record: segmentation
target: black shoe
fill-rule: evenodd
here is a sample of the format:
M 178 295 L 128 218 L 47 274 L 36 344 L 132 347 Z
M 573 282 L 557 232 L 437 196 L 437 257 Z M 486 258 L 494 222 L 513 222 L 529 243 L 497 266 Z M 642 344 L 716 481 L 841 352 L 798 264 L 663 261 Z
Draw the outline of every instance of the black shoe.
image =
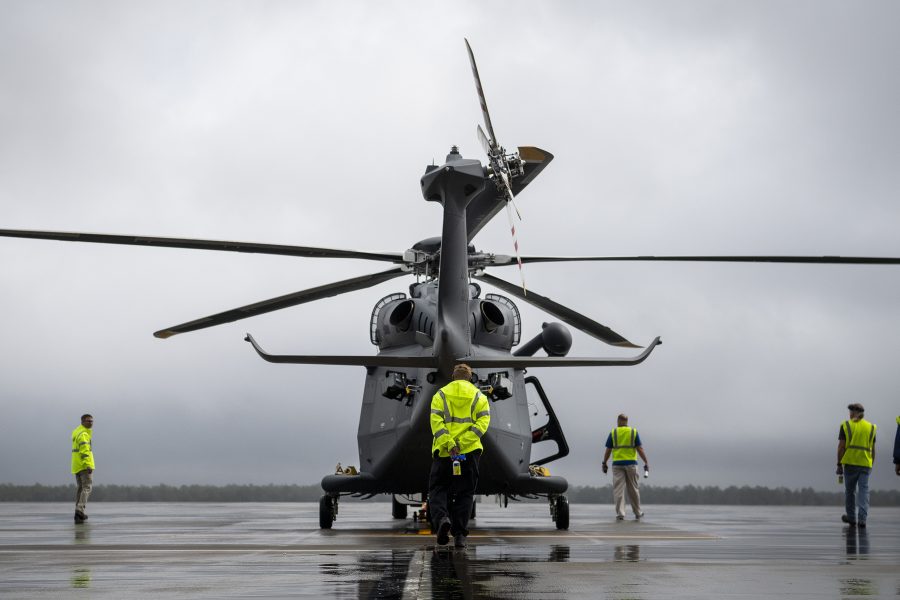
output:
M 437 543 L 440 545 L 444 545 L 448 544 L 449 540 L 449 535 L 451 524 L 449 518 L 445 517 L 439 525 L 437 533 Z
M 843 522 L 848 524 L 852 527 L 857 525 L 856 521 L 851 521 L 848 516 L 845 514 L 841 516 L 842 523 Z
M 75 524 L 80 524 L 85 522 L 86 518 L 88 517 L 79 511 L 76 511 L 74 515 L 74 520 Z
M 454 538 L 454 544 L 455 548 L 460 549 L 465 549 L 467 546 L 466 536 L 461 534 L 457 534 Z

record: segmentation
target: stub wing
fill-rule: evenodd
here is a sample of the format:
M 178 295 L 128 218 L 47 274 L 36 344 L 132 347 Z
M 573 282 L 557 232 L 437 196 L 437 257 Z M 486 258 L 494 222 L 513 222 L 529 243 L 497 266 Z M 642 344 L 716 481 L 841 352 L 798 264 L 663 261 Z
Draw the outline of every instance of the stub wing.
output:
M 260 357 L 269 362 L 276 363 L 307 364 L 334 365 L 373 367 L 402 367 L 425 368 L 437 368 L 437 360 L 431 356 L 362 355 L 273 355 L 265 352 L 250 334 L 246 334 L 245 340 L 251 344 Z
M 656 337 L 639 355 L 632 357 L 614 357 L 606 358 L 584 357 L 580 358 L 576 357 L 486 357 L 482 358 L 476 357 L 461 359 L 473 368 L 485 367 L 502 367 L 518 369 L 524 369 L 532 367 L 577 367 L 600 366 L 632 366 L 640 364 L 647 359 L 657 345 L 662 343 L 660 338 Z
M 265 352 L 251 335 L 247 334 L 244 340 L 250 343 L 262 359 L 274 363 L 311 364 L 374 367 L 392 367 L 437 368 L 438 364 L 434 356 L 359 355 L 275 355 Z M 591 357 L 518 357 L 514 356 L 504 357 L 463 357 L 458 360 L 476 368 L 489 367 L 524 369 L 531 367 L 575 367 L 598 366 L 632 366 L 642 363 L 652 352 L 656 346 L 662 343 L 658 336 L 646 348 L 642 353 L 634 357 L 611 357 L 607 358 Z

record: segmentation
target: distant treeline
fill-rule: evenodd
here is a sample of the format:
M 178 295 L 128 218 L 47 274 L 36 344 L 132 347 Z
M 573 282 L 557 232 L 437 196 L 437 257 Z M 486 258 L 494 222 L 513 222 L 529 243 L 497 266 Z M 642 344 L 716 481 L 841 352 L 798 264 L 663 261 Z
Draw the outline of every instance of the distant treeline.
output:
M 155 486 L 109 485 L 94 485 L 90 498 L 91 502 L 103 501 L 116 502 L 305 502 L 318 501 L 323 492 L 319 485 L 241 485 L 233 484 L 221 486 L 207 485 L 187 485 L 175 486 L 160 484 Z M 53 502 L 74 500 L 74 484 L 51 486 L 36 484 L 28 486 L 22 485 L 0 484 L 0 501 L 27 502 Z
M 95 485 L 90 501 L 132 502 L 317 502 L 323 493 L 319 485 L 189 485 L 173 486 L 161 484 L 155 486 Z M 701 487 L 692 485 L 669 487 L 643 485 L 641 489 L 642 502 L 650 504 L 768 505 L 841 506 L 843 502 L 843 491 L 825 492 L 807 488 L 797 490 L 757 486 Z M 0 502 L 56 502 L 73 501 L 74 485 L 45 486 L 40 484 L 26 485 L 0 484 Z M 603 487 L 572 486 L 566 494 L 572 503 L 612 503 L 612 488 L 608 485 Z M 900 490 L 872 490 L 871 503 L 875 506 L 900 506 Z M 389 496 L 378 495 L 372 501 L 387 501 Z
M 693 486 L 661 487 L 642 485 L 640 491 L 642 503 L 658 504 L 693 505 L 699 504 L 718 505 L 785 505 L 808 506 L 844 506 L 844 491 L 823 492 L 808 487 L 794 490 L 783 487 L 771 488 L 760 486 L 731 486 L 724 488 L 716 486 Z M 611 486 L 600 487 L 574 486 L 566 493 L 572 503 L 613 503 Z M 900 490 L 871 490 L 870 501 L 873 506 L 900 506 Z

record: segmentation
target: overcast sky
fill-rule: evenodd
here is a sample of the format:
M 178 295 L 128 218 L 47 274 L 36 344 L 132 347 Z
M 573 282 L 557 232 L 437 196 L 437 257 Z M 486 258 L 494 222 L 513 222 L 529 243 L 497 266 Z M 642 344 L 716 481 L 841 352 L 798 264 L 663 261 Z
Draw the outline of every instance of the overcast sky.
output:
M 453 143 L 468 157 L 483 158 L 474 131 L 480 114 L 462 38 L 472 43 L 500 143 L 543 147 L 557 157 L 518 199 L 522 254 L 787 254 L 900 256 L 900 70 L 899 6 L 894 2 L 582 2 L 578 3 L 390 2 L 50 2 L 4 1 L 0 12 L 0 227 L 254 241 L 397 252 L 440 232 L 440 206 L 422 200 L 418 179 L 433 158 L 440 163 Z M 384 269 L 379 263 L 4 239 L 0 241 L 0 395 L 7 425 L 0 439 L 0 483 L 69 482 L 69 435 L 83 411 L 94 414 L 98 483 L 316 483 L 339 462 L 358 465 L 356 430 L 365 374 L 363 368 L 274 365 L 260 360 L 242 338 L 249 330 L 271 353 L 374 353 L 367 326 L 373 304 L 385 294 L 407 290 L 407 279 L 167 340 L 152 338 L 157 329 L 289 292 Z M 833 490 L 838 425 L 849 402 L 862 402 L 880 431 L 873 488 L 898 488 L 889 457 L 900 401 L 900 266 L 597 264 L 529 264 L 525 273 L 529 288 L 570 306 L 643 345 L 658 335 L 665 341 L 643 365 L 628 368 L 534 369 L 554 403 L 571 447 L 571 456 L 549 466 L 575 484 L 605 485 L 599 466 L 606 434 L 623 410 L 641 432 L 655 484 L 806 486 Z M 512 243 L 502 214 L 475 238 L 477 248 L 510 255 Z M 629 355 L 575 331 L 571 356 Z M 526 340 L 552 318 L 519 301 Z M 491 272 L 516 282 L 514 268 Z

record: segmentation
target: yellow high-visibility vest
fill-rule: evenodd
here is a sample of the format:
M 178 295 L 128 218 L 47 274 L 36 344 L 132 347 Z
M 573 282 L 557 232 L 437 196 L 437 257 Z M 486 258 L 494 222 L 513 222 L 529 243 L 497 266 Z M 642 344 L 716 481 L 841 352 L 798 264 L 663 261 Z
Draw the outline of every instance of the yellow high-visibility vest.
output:
M 483 448 L 481 440 L 489 427 L 490 419 L 490 410 L 487 398 L 472 383 L 462 380 L 454 380 L 439 390 L 432 398 L 431 407 L 430 423 L 433 436 L 432 455 L 436 450 L 441 457 L 447 457 L 455 445 L 463 454 Z
M 637 455 L 636 446 L 637 432 L 635 428 L 624 426 L 614 428 L 611 433 L 612 443 L 612 458 L 613 462 L 620 461 L 636 461 Z
M 841 460 L 841 464 L 868 467 L 872 468 L 876 426 L 864 419 L 855 422 L 849 420 L 842 423 L 841 427 L 844 433 L 845 441 L 845 451 Z
M 86 469 L 94 469 L 95 465 L 92 450 L 92 430 L 79 425 L 72 433 L 72 454 L 71 469 L 74 474 Z

